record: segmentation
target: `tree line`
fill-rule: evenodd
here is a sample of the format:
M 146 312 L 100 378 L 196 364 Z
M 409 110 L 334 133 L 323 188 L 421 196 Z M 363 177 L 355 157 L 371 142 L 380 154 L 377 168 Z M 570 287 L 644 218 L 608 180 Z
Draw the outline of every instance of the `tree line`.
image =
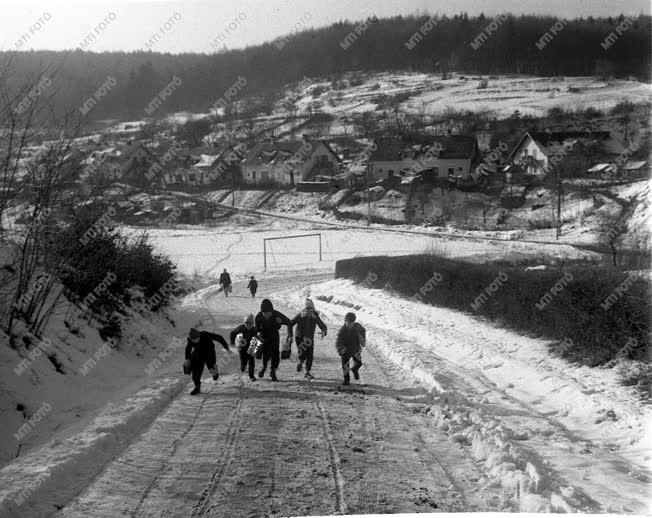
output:
M 53 80 L 49 90 L 39 95 L 50 95 L 58 110 L 81 110 L 87 121 L 111 118 L 142 118 L 148 115 L 144 110 L 159 95 L 154 118 L 180 110 L 205 111 L 227 92 L 239 78 L 246 77 L 246 86 L 240 95 L 279 93 L 283 86 L 308 77 L 335 78 L 348 71 L 420 71 L 440 73 L 445 78 L 450 71 L 472 74 L 529 74 L 547 76 L 570 76 L 633 77 L 649 82 L 652 57 L 650 37 L 651 16 L 596 18 L 592 17 L 561 21 L 553 17 L 505 14 L 493 19 L 481 15 L 472 17 L 462 13 L 454 16 L 399 16 L 383 19 L 371 18 L 361 22 L 342 21 L 327 27 L 302 31 L 261 45 L 209 54 L 178 54 L 143 52 L 32 51 L 0 53 L 0 68 L 12 68 L 8 83 L 17 89 L 40 74 L 49 74 Z M 177 86 L 170 91 L 169 85 L 174 81 Z M 167 88 L 168 95 L 160 94 Z

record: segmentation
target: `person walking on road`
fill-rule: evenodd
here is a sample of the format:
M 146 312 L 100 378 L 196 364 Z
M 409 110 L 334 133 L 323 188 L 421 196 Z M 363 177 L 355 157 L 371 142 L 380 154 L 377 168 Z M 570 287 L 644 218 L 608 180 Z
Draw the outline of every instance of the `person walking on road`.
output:
M 314 336 L 316 327 L 319 326 L 321 338 L 325 337 L 327 333 L 327 327 L 320 317 L 315 308 L 313 301 L 308 298 L 305 302 L 305 308 L 291 320 L 292 324 L 297 326 L 295 333 L 295 339 L 298 351 L 299 361 L 297 364 L 297 372 L 301 372 L 305 361 L 306 367 L 305 377 L 309 379 L 313 378 L 311 371 L 314 355 Z
M 256 294 L 258 286 L 258 283 L 254 276 L 252 275 L 247 286 L 247 287 L 250 291 L 252 298 L 254 298 Z
M 231 278 L 229 274 L 225 268 L 220 276 L 219 283 L 224 291 L 226 298 L 228 295 L 232 290 L 232 283 Z
M 193 381 L 195 386 L 190 394 L 195 395 L 200 392 L 201 384 L 201 376 L 203 372 L 205 363 L 210 373 L 213 375 L 213 380 L 217 380 L 219 375 L 216 363 L 215 341 L 220 343 L 226 351 L 229 351 L 229 346 L 222 336 L 218 334 L 205 331 L 200 331 L 194 328 L 190 328 L 189 334 L 185 351 L 185 360 L 189 363 Z
M 354 378 L 359 380 L 359 370 L 362 365 L 361 354 L 361 349 L 365 346 L 366 338 L 366 331 L 364 327 L 356 321 L 356 317 L 355 313 L 350 312 L 345 315 L 344 325 L 339 330 L 336 341 L 336 348 L 338 353 L 341 357 L 344 380 L 343 385 L 350 385 L 350 379 L 349 371 L 353 372 Z M 349 362 L 353 358 L 353 368 L 349 369 Z
M 287 325 L 288 331 L 286 341 L 291 341 L 293 335 L 291 322 L 285 315 L 274 309 L 272 302 L 268 299 L 263 299 L 261 306 L 261 311 L 255 316 L 255 325 L 258 333 L 257 337 L 263 342 L 263 364 L 262 368 L 258 374 L 259 378 L 263 378 L 268 364 L 271 359 L 271 380 L 275 382 L 278 381 L 276 374 L 280 361 L 280 345 L 279 330 L 283 325 Z
M 245 372 L 245 370 L 248 366 L 248 374 L 251 381 L 257 381 L 254 375 L 255 371 L 255 358 L 248 354 L 247 350 L 251 341 L 257 335 L 253 314 L 248 314 L 245 318 L 243 323 L 231 331 L 230 336 L 231 345 L 234 346 L 239 335 L 242 335 L 242 341 L 238 346 L 238 350 L 240 357 L 240 362 L 241 372 Z

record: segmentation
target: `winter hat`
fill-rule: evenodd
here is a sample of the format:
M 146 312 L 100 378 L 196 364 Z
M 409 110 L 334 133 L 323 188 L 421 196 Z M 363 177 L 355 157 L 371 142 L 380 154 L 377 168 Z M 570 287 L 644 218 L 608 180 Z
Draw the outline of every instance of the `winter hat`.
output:
M 270 312 L 274 310 L 272 302 L 268 299 L 264 299 L 261 303 L 261 312 Z
M 355 313 L 351 312 L 348 312 L 345 316 L 345 321 L 348 322 L 355 322 L 356 318 L 356 317 Z
M 200 333 L 197 329 L 193 328 L 191 328 L 189 332 L 189 338 L 192 339 L 196 339 L 200 337 Z
M 247 314 L 244 319 L 244 323 L 251 322 L 249 323 L 254 323 L 254 318 L 253 314 Z
M 305 301 L 305 309 L 310 309 L 314 310 L 315 308 L 314 302 L 309 298 L 308 297 Z

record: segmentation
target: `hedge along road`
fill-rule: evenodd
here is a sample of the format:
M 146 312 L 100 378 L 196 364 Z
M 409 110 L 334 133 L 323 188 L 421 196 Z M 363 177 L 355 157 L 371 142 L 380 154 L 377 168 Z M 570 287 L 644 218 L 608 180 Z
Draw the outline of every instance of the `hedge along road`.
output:
M 417 385 L 403 379 L 387 362 L 365 349 L 360 382 L 353 381 L 352 387 L 341 387 L 341 366 L 332 342 L 340 322 L 328 322 L 328 337 L 316 341 L 314 381 L 307 381 L 296 370 L 296 347 L 290 360 L 282 360 L 277 384 L 267 378 L 252 382 L 239 372 L 223 372 L 216 383 L 205 373 L 202 395 L 188 396 L 189 388 L 118 458 L 113 461 L 81 495 L 60 511 L 59 516 L 222 516 L 237 517 L 450 511 L 511 511 L 506 495 L 487 481 L 465 447 L 448 439 L 427 417 L 412 411 L 410 404 L 427 402 L 431 396 Z M 261 298 L 276 289 L 323 280 L 300 276 L 280 278 L 252 300 L 242 283 L 236 283 L 228 299 L 214 289 L 203 290 L 189 299 L 188 305 L 204 318 L 208 311 L 220 325 L 205 320 L 207 328 L 223 333 L 240 322 L 246 313 L 257 311 Z M 274 299 L 275 307 L 290 317 L 297 311 Z M 218 355 L 224 358 L 229 354 L 218 347 Z

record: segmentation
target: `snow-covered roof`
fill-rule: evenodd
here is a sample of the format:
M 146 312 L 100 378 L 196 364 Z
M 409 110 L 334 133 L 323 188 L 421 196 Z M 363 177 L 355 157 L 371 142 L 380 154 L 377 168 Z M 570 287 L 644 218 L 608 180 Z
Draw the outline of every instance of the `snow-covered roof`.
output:
M 641 169 L 646 163 L 646 161 L 630 161 L 625 164 L 624 169 L 629 171 Z
M 599 163 L 587 170 L 587 172 L 592 173 L 602 172 L 609 168 L 610 164 L 608 163 Z
M 194 167 L 201 167 L 199 168 L 207 167 L 211 167 L 215 161 L 216 160 L 218 159 L 219 155 L 209 155 L 201 154 L 200 157 L 200 161 L 195 164 L 194 163 Z

